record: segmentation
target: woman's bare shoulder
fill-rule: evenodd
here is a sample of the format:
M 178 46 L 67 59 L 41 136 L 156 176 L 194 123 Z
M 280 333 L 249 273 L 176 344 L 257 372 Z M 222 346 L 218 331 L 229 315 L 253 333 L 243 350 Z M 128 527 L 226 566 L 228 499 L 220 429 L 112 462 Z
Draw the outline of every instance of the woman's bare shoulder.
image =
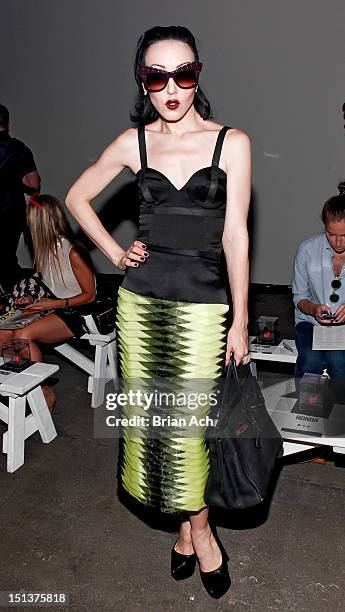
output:
M 228 124 L 221 124 L 212 120 L 206 120 L 204 123 L 204 130 L 209 132 L 214 131 L 219 131 L 226 126 L 228 129 L 225 134 L 225 141 L 230 140 L 235 140 L 237 144 L 237 142 L 244 142 L 249 139 L 249 135 L 243 130 L 238 128 L 233 127 L 227 123 Z
M 229 140 L 229 137 L 237 142 L 245 142 L 249 140 L 250 140 L 249 134 L 245 131 L 241 129 L 233 127 L 229 127 L 231 128 L 228 130 L 226 135 Z
M 115 163 L 125 167 L 125 166 L 132 167 L 134 163 L 135 153 L 137 146 L 138 135 L 137 128 L 130 127 L 125 129 L 117 134 L 110 142 L 103 152 L 100 158 L 100 162 L 110 165 Z
M 223 125 L 210 119 L 208 119 L 203 121 L 203 126 L 206 131 L 220 131 L 223 127 Z
M 110 145 L 116 146 L 116 148 L 124 151 L 132 149 L 134 144 L 138 138 L 138 132 L 137 128 L 129 127 L 118 133 L 112 141 Z
M 94 268 L 91 256 L 85 245 L 81 241 L 75 240 L 71 244 L 71 248 L 69 252 L 69 258 L 72 265 L 74 264 L 76 265 L 80 264 L 81 259 L 92 271 Z
M 234 151 L 239 152 L 237 151 L 243 150 L 250 149 L 251 143 L 250 137 L 248 133 L 242 129 L 236 128 L 230 128 L 226 133 L 224 141 L 224 146 L 229 152 Z
M 223 155 L 226 167 L 228 172 L 231 167 L 232 171 L 236 167 L 244 167 L 249 164 L 250 166 L 251 154 L 251 141 L 249 135 L 244 130 L 236 128 L 231 128 L 226 132 L 223 147 Z
M 227 130 L 225 134 L 223 147 L 225 151 L 225 155 L 228 156 L 233 153 L 235 154 L 241 151 L 250 149 L 251 142 L 248 133 L 241 129 L 234 127 L 230 125 L 226 124 L 229 129 Z M 205 127 L 207 131 L 219 131 L 226 126 L 213 121 L 209 120 L 205 122 Z

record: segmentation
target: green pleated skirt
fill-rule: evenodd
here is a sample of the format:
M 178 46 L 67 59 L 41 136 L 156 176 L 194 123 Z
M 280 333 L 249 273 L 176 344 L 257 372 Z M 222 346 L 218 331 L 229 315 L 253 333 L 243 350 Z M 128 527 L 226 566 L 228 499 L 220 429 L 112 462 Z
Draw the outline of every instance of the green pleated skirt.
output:
M 128 425 L 122 428 L 123 442 L 120 449 L 118 472 L 121 486 L 137 500 L 164 512 L 197 511 L 205 507 L 204 492 L 209 470 L 208 446 L 206 437 L 207 417 L 216 401 L 217 386 L 223 370 L 226 346 L 226 318 L 229 308 L 228 304 L 210 304 L 175 301 L 144 296 L 119 287 L 116 323 L 123 397 L 130 398 L 122 407 L 122 417 Z

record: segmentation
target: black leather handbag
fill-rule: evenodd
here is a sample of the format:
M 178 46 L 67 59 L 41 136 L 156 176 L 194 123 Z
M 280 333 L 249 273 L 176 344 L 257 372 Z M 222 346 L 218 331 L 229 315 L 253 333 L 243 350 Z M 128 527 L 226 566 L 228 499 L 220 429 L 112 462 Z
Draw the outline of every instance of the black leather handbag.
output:
M 276 459 L 283 454 L 283 440 L 269 414 L 257 378 L 253 374 L 250 363 L 237 366 L 232 355 L 227 370 L 215 427 L 210 428 L 208 434 L 210 469 L 205 491 L 205 503 L 209 505 L 229 510 L 251 508 L 267 499 L 271 482 L 276 466 Z

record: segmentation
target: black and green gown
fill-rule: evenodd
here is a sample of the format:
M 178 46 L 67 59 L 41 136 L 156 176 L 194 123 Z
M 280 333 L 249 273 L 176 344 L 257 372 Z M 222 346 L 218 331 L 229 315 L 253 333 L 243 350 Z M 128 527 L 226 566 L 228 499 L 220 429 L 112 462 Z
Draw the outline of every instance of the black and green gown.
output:
M 138 137 L 141 165 L 138 175 L 138 193 L 140 200 L 139 234 L 137 239 L 143 242 L 150 255 L 139 267 L 128 267 L 119 290 L 116 322 L 121 375 L 124 393 L 133 387 L 148 392 L 173 390 L 176 397 L 193 389 L 214 396 L 224 365 L 229 307 L 225 282 L 220 270 L 221 239 L 223 231 L 226 203 L 226 173 L 218 166 L 225 133 L 229 129 L 226 125 L 218 132 L 211 165 L 195 172 L 181 189 L 177 189 L 165 175 L 147 165 L 145 130 L 143 126 L 138 128 Z M 141 502 L 165 512 L 197 511 L 205 507 L 204 492 L 209 470 L 209 461 L 206 428 L 198 425 L 211 410 L 210 403 L 200 402 L 193 406 L 178 404 L 171 399 L 170 404 L 156 402 L 148 409 L 129 401 L 123 408 L 122 417 L 142 416 L 149 419 L 150 426 L 137 424 L 123 428 L 123 442 L 119 458 L 119 483 L 128 493 Z M 164 424 L 155 429 L 152 426 L 152 414 L 161 416 Z M 198 427 L 189 426 L 189 414 L 196 415 Z M 184 418 L 187 423 L 186 427 L 180 424 Z

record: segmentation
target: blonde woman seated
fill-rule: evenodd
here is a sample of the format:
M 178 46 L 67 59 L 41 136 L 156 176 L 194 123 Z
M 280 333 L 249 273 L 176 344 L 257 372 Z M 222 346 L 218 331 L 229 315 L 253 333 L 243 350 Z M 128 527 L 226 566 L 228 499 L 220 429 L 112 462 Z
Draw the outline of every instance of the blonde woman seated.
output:
M 27 216 L 27 222 L 32 237 L 36 270 L 41 272 L 43 282 L 49 289 L 55 297 L 45 298 L 27 306 L 22 312 L 28 314 L 45 311 L 55 310 L 24 328 L 13 331 L 0 331 L 0 345 L 12 338 L 28 339 L 30 345 L 31 359 L 36 362 L 42 360 L 42 354 L 38 343 L 53 344 L 63 342 L 73 337 L 80 337 L 87 331 L 84 327 L 84 321 L 78 309 L 82 305 L 93 302 L 96 297 L 95 279 L 90 257 L 83 245 L 74 241 L 73 234 L 61 204 L 55 197 L 43 194 L 35 194 L 29 201 Z M 25 298 L 19 298 L 18 302 L 25 302 Z

